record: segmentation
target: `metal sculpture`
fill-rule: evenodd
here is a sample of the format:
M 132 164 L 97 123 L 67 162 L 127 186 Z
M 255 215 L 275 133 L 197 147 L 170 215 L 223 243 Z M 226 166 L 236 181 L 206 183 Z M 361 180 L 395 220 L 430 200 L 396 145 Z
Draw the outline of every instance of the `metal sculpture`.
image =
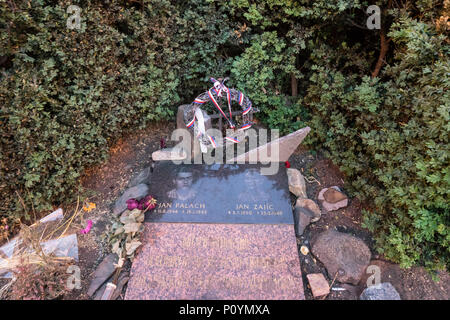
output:
M 253 124 L 253 113 L 260 111 L 253 107 L 249 98 L 245 96 L 242 92 L 233 88 L 229 88 L 224 85 L 228 78 L 218 80 L 210 78 L 213 85 L 209 90 L 199 95 L 189 106 L 184 109 L 184 121 L 187 128 L 193 130 L 195 137 L 199 140 L 202 152 L 206 152 L 208 147 L 216 148 L 221 147 L 227 144 L 241 143 L 245 137 L 245 130 L 249 129 Z M 220 112 L 210 118 L 219 118 L 223 117 L 226 121 L 226 125 L 225 129 L 233 129 L 232 133 L 227 135 L 224 139 L 220 141 L 206 132 L 204 123 L 203 108 L 209 102 Z M 232 101 L 237 102 L 241 108 L 241 111 L 232 111 Z M 233 116 L 240 116 L 242 124 L 238 127 L 235 121 L 233 120 Z M 219 103 L 224 100 L 227 104 L 228 110 L 224 110 Z

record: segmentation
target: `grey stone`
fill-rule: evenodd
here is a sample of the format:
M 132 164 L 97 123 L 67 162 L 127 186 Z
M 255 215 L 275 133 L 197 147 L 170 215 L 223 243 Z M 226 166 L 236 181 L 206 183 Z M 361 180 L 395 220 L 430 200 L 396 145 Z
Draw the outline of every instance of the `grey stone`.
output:
M 139 184 L 147 182 L 150 176 L 151 172 L 150 167 L 145 167 L 141 172 L 131 179 L 128 186 L 131 187 L 135 186 Z
M 184 120 L 184 116 L 185 108 L 189 107 L 191 105 L 187 104 L 185 105 L 181 105 L 178 107 L 177 116 L 177 129 L 186 129 L 186 124 Z
M 392 285 L 391 283 L 387 282 L 383 283 L 379 283 L 381 284 L 371 286 L 365 289 L 360 296 L 360 300 L 401 300 L 399 293 L 396 290 Z
M 94 300 L 101 300 L 102 297 L 105 291 L 107 283 L 109 282 L 105 281 L 97 291 L 94 296 L 93 299 Z M 108 278 L 107 280 L 109 280 Z
M 288 168 L 287 171 L 288 181 L 289 187 L 289 191 L 298 197 L 303 198 L 307 198 L 306 191 L 306 185 L 305 180 L 303 176 L 300 172 L 299 170 L 292 168 Z
M 319 207 L 313 200 L 301 198 L 298 198 L 295 205 L 296 209 L 298 207 L 305 208 L 309 210 L 314 214 L 311 219 L 311 223 L 319 221 L 321 217 L 321 211 Z
M 143 197 L 147 195 L 148 193 L 148 186 L 145 184 L 140 184 L 138 185 L 137 185 L 127 189 L 119 198 L 115 203 L 113 210 L 113 214 L 117 216 L 123 212 L 127 207 L 126 201 L 131 198 L 135 198 L 138 199 Z
M 366 244 L 361 240 L 351 235 L 342 233 L 334 230 L 327 230 L 318 236 L 312 247 L 312 252 L 325 266 L 331 279 L 337 274 L 337 281 L 344 283 L 358 284 L 366 269 L 370 261 L 371 253 Z
M 230 163 L 236 163 L 234 162 L 243 163 L 248 162 L 252 160 L 259 162 L 264 162 L 268 161 L 275 162 L 283 162 L 288 161 L 289 158 L 303 140 L 311 130 L 309 127 L 305 127 L 290 134 L 286 136 L 281 137 L 275 140 L 258 147 L 229 160 Z
M 294 227 L 295 231 L 297 237 L 300 237 L 303 233 L 305 229 L 311 222 L 311 220 L 314 215 L 314 213 L 307 209 L 301 207 L 297 207 L 294 211 L 294 219 L 295 223 Z
M 96 269 L 93 276 L 93 280 L 91 282 L 87 292 L 88 295 L 91 296 L 96 292 L 98 288 L 100 288 L 105 281 L 108 280 L 115 270 L 114 264 L 118 262 L 118 256 L 115 254 L 110 254 L 106 256 Z
M 119 278 L 117 282 L 117 286 L 115 290 L 110 299 L 111 300 L 115 300 L 119 297 L 122 292 L 124 286 L 128 283 L 129 279 L 129 273 L 124 273 L 120 275 Z
M 184 160 L 188 157 L 186 153 L 183 149 L 175 147 L 173 148 L 167 148 L 159 150 L 156 151 L 152 153 L 152 159 L 155 161 L 161 161 L 180 160 Z

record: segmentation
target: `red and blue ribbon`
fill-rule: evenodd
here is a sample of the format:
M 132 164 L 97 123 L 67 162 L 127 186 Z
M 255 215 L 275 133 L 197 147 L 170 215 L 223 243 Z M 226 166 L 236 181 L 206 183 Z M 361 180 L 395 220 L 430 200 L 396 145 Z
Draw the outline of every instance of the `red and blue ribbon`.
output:
M 235 138 L 231 137 L 227 137 L 229 136 L 225 137 L 225 139 L 234 143 L 239 143 L 240 141 Z
M 216 144 L 214 137 L 210 136 L 208 136 L 209 139 L 214 149 L 215 148 L 216 148 L 217 145 Z
M 189 128 L 193 126 L 196 118 L 194 114 L 194 117 L 186 126 Z

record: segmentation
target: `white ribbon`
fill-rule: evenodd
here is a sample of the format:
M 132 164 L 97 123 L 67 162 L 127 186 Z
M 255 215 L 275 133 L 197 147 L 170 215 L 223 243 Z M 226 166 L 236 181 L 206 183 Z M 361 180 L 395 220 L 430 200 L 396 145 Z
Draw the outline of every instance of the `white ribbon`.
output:
M 195 116 L 197 120 L 195 125 L 197 126 L 198 130 L 203 136 L 206 135 L 205 125 L 204 122 L 204 118 L 202 110 L 199 108 L 197 108 L 195 112 Z M 202 153 L 206 153 L 207 152 L 207 148 L 203 143 L 202 139 L 199 139 L 200 147 Z

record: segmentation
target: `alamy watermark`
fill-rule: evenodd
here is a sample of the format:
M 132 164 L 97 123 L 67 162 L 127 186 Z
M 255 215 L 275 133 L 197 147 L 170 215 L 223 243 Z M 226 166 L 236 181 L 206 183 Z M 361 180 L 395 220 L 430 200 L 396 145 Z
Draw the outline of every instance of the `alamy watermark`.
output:
M 367 275 L 368 274 L 372 274 L 373 275 L 369 276 L 366 282 L 367 287 L 374 286 L 375 286 L 381 283 L 381 271 L 379 266 L 375 265 L 369 265 L 366 270 Z
M 71 275 L 67 278 L 66 286 L 68 290 L 81 289 L 81 271 L 79 267 L 75 265 L 72 265 L 67 268 L 66 273 Z
M 241 164 L 248 163 L 253 164 L 260 163 L 264 166 L 260 169 L 262 175 L 275 175 L 279 169 L 280 157 L 279 134 L 279 130 L 275 129 L 271 130 L 259 129 L 258 132 L 252 128 L 245 130 L 245 135 L 247 142 L 249 152 L 245 153 L 245 145 L 244 141 L 237 143 L 225 143 L 215 148 L 209 147 L 205 153 L 200 152 L 199 148 L 192 159 L 192 145 L 196 148 L 199 144 L 198 140 L 194 138 L 189 130 L 181 128 L 173 131 L 170 140 L 180 142 L 174 147 L 178 150 L 182 148 L 186 155 L 185 160 L 171 160 L 176 164 L 205 164 L 209 165 L 214 164 Z M 207 134 L 214 137 L 218 141 L 223 141 L 222 131 L 212 128 L 207 130 Z M 234 130 L 228 130 L 226 136 L 231 136 Z M 194 139 L 194 144 L 192 143 L 192 139 Z M 270 140 L 268 139 L 270 133 Z
M 80 14 L 81 12 L 81 8 L 75 5 L 70 5 L 67 9 L 67 13 L 72 15 L 68 17 L 66 24 L 68 28 L 72 30 L 75 29 L 81 29 L 81 18 Z
M 366 13 L 371 15 L 367 18 L 366 24 L 367 28 L 371 30 L 376 29 L 380 29 L 381 27 L 381 10 L 379 6 L 375 5 L 371 5 L 367 8 Z

